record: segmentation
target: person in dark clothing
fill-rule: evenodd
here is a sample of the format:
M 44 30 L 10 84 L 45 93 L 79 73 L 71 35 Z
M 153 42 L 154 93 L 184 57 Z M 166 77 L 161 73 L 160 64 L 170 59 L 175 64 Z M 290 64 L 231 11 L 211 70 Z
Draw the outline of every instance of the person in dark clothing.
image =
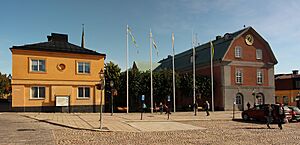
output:
M 211 115 L 209 113 L 210 106 L 208 101 L 205 102 L 205 107 L 204 108 L 206 109 L 204 109 L 206 112 L 207 116 Z
M 248 111 L 249 110 L 251 106 L 249 102 L 247 104 Z
M 282 104 L 280 104 L 276 112 L 276 120 L 278 124 L 278 126 L 282 131 L 283 128 L 282 127 L 283 122 L 284 124 L 284 120 L 286 116 L 285 115 L 284 108 Z
M 273 117 L 273 109 L 271 105 L 269 104 L 265 109 L 265 114 L 264 114 L 266 118 L 267 122 L 267 127 L 270 129 L 271 128 L 270 125 L 272 123 Z
M 170 109 L 167 104 L 166 106 L 165 104 L 165 110 L 166 110 L 165 114 L 171 114 Z
M 160 102 L 159 106 L 160 110 L 160 114 L 164 113 L 163 112 L 163 107 L 164 107 L 162 102 Z

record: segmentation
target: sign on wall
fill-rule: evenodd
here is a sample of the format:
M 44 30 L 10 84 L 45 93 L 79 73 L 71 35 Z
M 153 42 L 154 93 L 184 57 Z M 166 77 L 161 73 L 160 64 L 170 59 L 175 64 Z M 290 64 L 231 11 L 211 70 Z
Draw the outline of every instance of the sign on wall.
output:
M 69 106 L 69 96 L 56 96 L 56 106 Z

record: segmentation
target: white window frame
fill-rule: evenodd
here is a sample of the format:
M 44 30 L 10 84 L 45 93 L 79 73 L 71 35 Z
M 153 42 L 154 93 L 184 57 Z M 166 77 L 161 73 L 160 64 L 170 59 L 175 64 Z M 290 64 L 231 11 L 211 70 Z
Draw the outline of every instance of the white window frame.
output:
M 257 84 L 263 84 L 263 71 L 261 70 L 257 70 Z
M 241 105 L 242 103 L 242 95 L 241 94 L 237 94 L 235 100 L 236 105 Z
M 91 96 L 91 88 L 88 86 L 79 86 L 77 89 L 77 98 L 80 99 L 89 99 Z M 79 96 L 79 89 L 82 88 L 83 90 L 83 96 Z M 89 90 L 89 96 L 85 96 L 85 89 L 88 88 Z
M 84 62 L 78 61 L 77 64 L 77 73 L 80 74 L 90 74 L 91 70 L 91 63 L 89 62 Z M 83 70 L 83 72 L 79 72 L 79 64 L 82 64 Z M 89 70 L 87 73 L 86 67 L 87 63 L 89 66 Z
M 242 47 L 238 46 L 236 46 L 235 49 L 235 58 L 241 58 L 242 56 Z
M 263 49 L 256 49 L 256 59 L 258 60 L 262 60 L 263 59 L 262 50 Z
M 46 87 L 44 86 L 31 86 L 30 89 L 30 98 L 33 99 L 45 99 L 46 95 Z M 35 97 L 34 97 L 32 93 L 33 93 L 33 89 L 32 91 L 33 88 L 38 88 L 37 91 L 38 91 L 37 94 L 39 96 Z M 40 96 L 40 88 L 44 88 L 45 92 L 44 91 L 44 96 Z
M 242 70 L 238 69 L 237 69 L 235 73 L 235 76 L 236 84 L 242 84 L 243 82 L 243 75 Z
M 30 72 L 46 72 L 46 60 L 44 59 L 40 59 L 30 58 L 30 66 L 29 66 L 30 68 Z M 34 70 L 32 69 L 33 65 L 33 61 L 37 61 L 37 70 Z M 41 70 L 40 65 L 41 61 L 44 61 L 44 70 Z

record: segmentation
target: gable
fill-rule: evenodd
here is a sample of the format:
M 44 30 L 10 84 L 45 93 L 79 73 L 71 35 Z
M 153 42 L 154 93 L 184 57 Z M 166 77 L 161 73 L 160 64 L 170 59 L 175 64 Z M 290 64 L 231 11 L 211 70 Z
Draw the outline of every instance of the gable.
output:
M 249 28 L 234 39 L 231 43 L 228 49 L 223 58 L 223 61 L 238 61 L 257 62 L 262 62 L 266 64 L 277 64 L 277 61 L 269 45 L 253 28 L 249 27 Z M 249 35 L 253 36 L 253 38 L 254 40 L 252 45 L 248 45 L 246 42 L 246 36 Z M 235 55 L 235 49 L 236 47 L 240 47 L 241 49 L 241 56 L 240 58 L 236 58 Z M 262 51 L 262 59 L 260 60 L 256 59 L 256 51 L 257 49 L 261 49 Z

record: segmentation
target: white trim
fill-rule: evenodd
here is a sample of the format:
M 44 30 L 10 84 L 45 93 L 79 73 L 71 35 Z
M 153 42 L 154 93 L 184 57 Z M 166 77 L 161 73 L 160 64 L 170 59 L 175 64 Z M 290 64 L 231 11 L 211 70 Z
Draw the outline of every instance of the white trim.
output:
M 242 84 L 243 82 L 243 73 L 241 69 L 236 69 L 235 72 L 235 83 L 238 84 Z M 238 77 L 240 77 L 240 82 L 238 82 Z
M 81 61 L 77 61 L 76 65 L 77 73 L 78 74 L 90 74 L 91 72 L 91 63 L 89 62 Z M 79 72 L 79 63 L 82 63 L 83 65 L 83 72 Z M 87 63 L 89 66 L 89 72 L 86 72 L 85 67 Z
M 77 89 L 77 94 L 76 98 L 79 99 L 87 99 L 91 98 L 91 87 L 89 86 L 78 86 Z M 83 97 L 79 97 L 79 88 L 83 88 Z M 88 88 L 89 88 L 89 97 L 86 97 L 85 94 L 85 89 Z
M 46 97 L 46 86 L 30 86 L 30 99 L 37 100 L 44 100 Z M 38 97 L 37 98 L 33 97 L 32 93 L 32 89 L 33 87 L 37 87 L 38 89 L 38 93 L 37 91 Z M 40 92 L 39 88 L 43 88 L 41 87 L 45 88 L 45 90 L 44 97 L 40 97 L 39 94 L 39 90 Z
M 30 72 L 46 72 L 46 59 L 34 58 L 29 58 L 30 62 L 29 63 L 29 68 Z M 37 61 L 37 69 L 39 70 L 32 70 L 32 61 Z M 42 71 L 42 69 L 41 71 L 39 67 L 40 61 L 44 61 L 44 66 L 45 70 Z
M 242 58 L 242 47 L 240 46 L 236 46 L 234 50 L 234 54 L 235 58 Z M 237 51 L 238 50 L 240 51 Z M 240 53 L 237 53 L 238 52 Z
M 256 59 L 258 60 L 262 60 L 263 58 L 262 49 L 256 49 Z
M 257 82 L 256 80 L 257 84 L 263 84 L 263 72 L 260 68 L 259 70 L 258 68 L 256 78 Z M 261 82 L 259 82 L 259 78 L 261 77 Z M 260 74 L 260 75 L 259 76 L 259 74 Z

